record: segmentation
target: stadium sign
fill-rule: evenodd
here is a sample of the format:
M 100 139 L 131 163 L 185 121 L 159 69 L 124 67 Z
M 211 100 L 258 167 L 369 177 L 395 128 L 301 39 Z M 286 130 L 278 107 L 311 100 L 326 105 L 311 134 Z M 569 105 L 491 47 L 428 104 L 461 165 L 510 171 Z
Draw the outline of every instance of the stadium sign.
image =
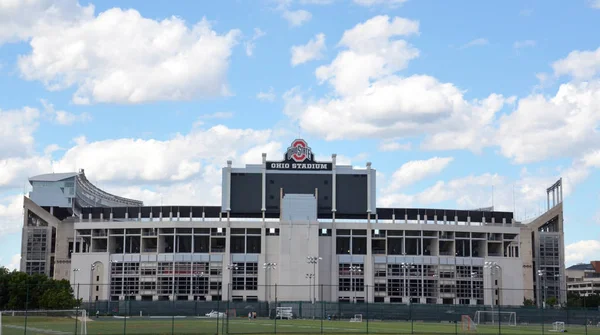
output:
M 279 162 L 272 162 L 268 161 L 265 167 L 269 170 L 291 170 L 314 171 L 328 171 L 332 170 L 332 163 L 322 163 L 314 161 L 314 156 L 312 150 L 308 145 L 304 139 L 295 139 L 287 149 L 286 153 L 284 156 L 284 160 Z

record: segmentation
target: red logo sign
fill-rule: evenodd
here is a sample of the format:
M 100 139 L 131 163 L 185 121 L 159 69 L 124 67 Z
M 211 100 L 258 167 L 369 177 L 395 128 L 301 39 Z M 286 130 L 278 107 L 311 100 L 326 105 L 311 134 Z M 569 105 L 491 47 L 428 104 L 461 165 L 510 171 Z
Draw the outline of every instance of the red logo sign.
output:
M 292 142 L 291 146 L 287 150 L 287 160 L 293 160 L 298 163 L 303 162 L 306 160 L 312 160 L 312 150 L 303 139 L 297 139 Z

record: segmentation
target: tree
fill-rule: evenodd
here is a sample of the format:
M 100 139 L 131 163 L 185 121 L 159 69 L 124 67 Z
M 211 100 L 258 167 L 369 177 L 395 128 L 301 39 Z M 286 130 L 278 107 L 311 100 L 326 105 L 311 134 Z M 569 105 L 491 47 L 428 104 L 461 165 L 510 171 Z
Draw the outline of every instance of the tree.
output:
M 552 307 L 550 306 L 556 306 L 558 303 L 558 301 L 556 297 L 550 297 L 546 299 L 546 306 Z
M 55 280 L 46 276 L 41 274 L 29 275 L 23 272 L 12 271 L 0 266 L 0 310 L 10 309 L 14 310 L 33 309 L 69 309 L 76 306 L 77 302 L 73 295 L 73 291 L 69 282 L 65 280 Z
M 531 299 L 524 298 L 523 305 L 528 307 L 530 306 L 534 306 L 535 304 L 533 300 Z

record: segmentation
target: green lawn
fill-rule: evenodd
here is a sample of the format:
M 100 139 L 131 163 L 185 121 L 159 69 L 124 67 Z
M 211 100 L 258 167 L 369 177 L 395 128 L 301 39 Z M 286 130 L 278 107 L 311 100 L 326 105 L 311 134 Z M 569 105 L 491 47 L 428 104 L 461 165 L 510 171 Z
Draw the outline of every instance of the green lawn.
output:
M 244 318 L 231 319 L 224 325 L 222 320 L 210 319 L 189 317 L 185 318 L 160 318 L 132 317 L 128 319 L 119 319 L 111 317 L 92 318 L 87 323 L 88 334 L 218 334 L 224 334 L 228 324 L 229 334 L 271 334 L 275 333 L 316 334 L 324 333 L 345 334 L 374 333 L 385 334 L 488 334 L 499 334 L 498 325 L 479 325 L 475 331 L 463 331 L 460 324 L 442 323 L 402 322 L 364 321 L 360 323 L 354 323 L 346 321 L 294 320 L 275 320 L 264 319 L 248 320 Z M 30 316 L 27 320 L 27 334 L 50 334 L 61 335 L 74 333 L 76 322 L 74 318 L 42 317 Z M 14 317 L 2 316 L 2 335 L 11 335 L 24 334 L 25 326 L 24 317 Z M 541 325 L 501 326 L 501 334 L 543 334 Z M 586 334 L 586 327 L 567 324 L 566 329 L 569 334 Z M 587 334 L 600 335 L 600 329 L 594 325 L 587 328 Z M 545 328 L 545 333 L 551 334 L 552 325 L 548 324 Z M 78 333 L 81 328 L 81 323 L 77 323 Z

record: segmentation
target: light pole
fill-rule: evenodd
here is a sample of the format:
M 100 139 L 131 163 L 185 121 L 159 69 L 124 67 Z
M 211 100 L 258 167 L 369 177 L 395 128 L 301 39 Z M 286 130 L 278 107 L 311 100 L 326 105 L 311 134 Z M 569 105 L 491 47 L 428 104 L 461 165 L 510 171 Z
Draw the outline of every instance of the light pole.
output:
M 233 264 L 229 264 L 228 263 L 227 268 L 230 272 L 230 280 L 231 288 L 228 289 L 228 301 L 231 301 L 231 297 L 233 289 L 233 272 L 238 269 L 238 265 L 234 263 Z
M 196 292 L 192 292 L 194 296 L 195 304 L 195 314 L 198 315 L 197 310 L 197 302 L 199 299 L 201 293 L 200 292 L 200 278 L 204 277 L 204 272 L 195 272 L 194 275 L 194 279 L 195 281 L 192 289 L 196 288 L 195 289 Z
M 89 302 L 91 305 L 92 300 L 92 296 L 93 282 L 93 272 L 96 268 L 96 262 L 90 265 L 90 276 L 89 293 Z
M 349 270 L 350 270 L 351 278 L 351 285 L 352 289 L 354 292 L 354 301 L 352 302 L 356 303 L 356 295 L 357 287 L 355 279 L 354 280 L 353 276 L 355 273 L 358 274 L 362 273 L 362 268 L 358 266 L 351 266 Z
M 545 270 L 542 269 L 537 271 L 538 276 L 540 279 L 540 290 L 542 305 L 541 303 L 542 308 L 545 308 L 546 306 L 546 295 L 545 276 L 546 270 Z
M 309 281 L 309 301 L 313 302 L 312 291 L 312 280 L 314 276 L 315 275 L 311 273 L 307 273 L 306 275 L 305 273 L 305 279 L 306 277 Z
M 401 263 L 401 266 L 403 270 L 403 279 L 404 283 L 403 294 L 404 297 L 408 297 L 407 281 L 406 270 L 407 269 L 409 269 L 413 267 L 413 264 L 411 263 L 403 263 L 405 262 Z M 410 302 L 410 299 L 409 300 Z
M 273 263 L 269 262 L 263 264 L 263 268 L 265 269 L 265 300 L 267 300 L 267 302 L 270 302 L 270 288 L 268 280 L 268 275 L 266 274 L 270 272 L 270 270 L 276 269 L 277 263 Z M 267 293 L 268 291 L 268 295 Z
M 477 272 L 471 272 L 471 281 L 470 285 L 471 291 L 471 299 L 474 299 L 474 292 L 473 288 L 474 284 L 474 278 L 477 278 Z
M 502 269 L 500 265 L 499 266 L 497 262 L 489 261 L 484 262 L 484 267 L 490 269 L 490 276 L 491 284 L 494 285 L 493 282 L 493 277 L 497 276 L 497 275 L 502 273 Z M 492 288 L 492 292 L 491 296 L 492 300 L 491 305 L 493 310 L 494 305 L 495 295 L 496 294 L 492 286 Z M 498 292 L 498 306 L 500 303 L 500 292 Z M 499 283 L 495 285 L 497 290 L 500 284 Z
M 316 300 L 316 278 L 317 280 L 316 273 L 316 265 L 321 259 L 322 261 L 322 257 L 312 256 L 307 256 L 307 263 L 312 264 L 313 266 L 313 272 L 312 272 L 314 280 L 313 281 L 313 299 L 312 303 L 314 304 Z
M 78 268 L 74 268 L 73 270 L 72 268 L 73 274 L 73 280 L 74 292 L 75 290 L 75 286 L 77 285 L 76 282 L 76 273 L 80 271 L 80 269 Z M 79 289 L 78 291 L 78 285 L 77 288 L 77 299 L 79 299 L 78 293 Z

